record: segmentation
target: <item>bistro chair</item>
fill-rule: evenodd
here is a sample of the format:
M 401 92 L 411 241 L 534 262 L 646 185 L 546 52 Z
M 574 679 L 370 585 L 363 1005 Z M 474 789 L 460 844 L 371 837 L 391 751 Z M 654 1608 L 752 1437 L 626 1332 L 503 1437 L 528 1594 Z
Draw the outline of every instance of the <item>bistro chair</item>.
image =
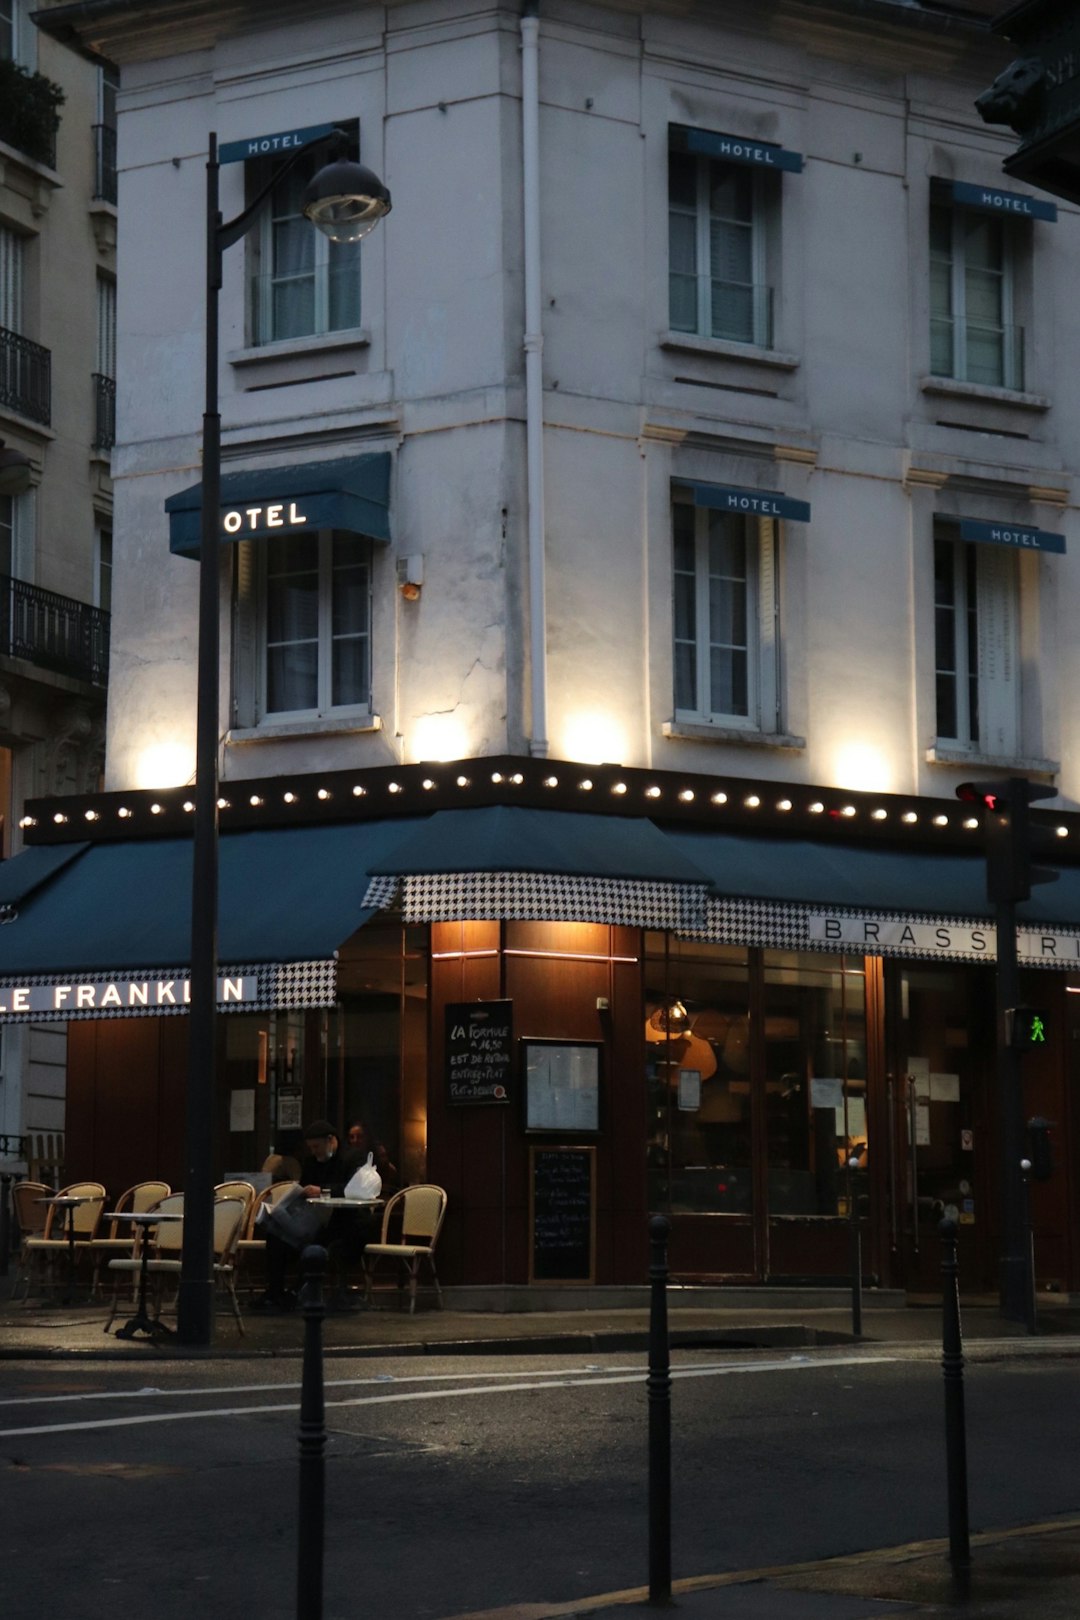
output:
M 106 1190 L 102 1184 L 88 1181 L 69 1184 L 54 1195 L 46 1193 L 36 1196 L 79 1197 L 87 1200 L 70 1211 L 77 1254 L 89 1254 L 92 1241 L 96 1237 L 106 1199 Z M 69 1211 L 53 1206 L 38 1206 L 47 1208 L 47 1217 L 42 1235 L 28 1238 L 26 1244 L 31 1270 L 38 1259 L 47 1268 L 52 1279 L 56 1260 L 66 1261 L 69 1252 L 68 1235 Z M 28 1276 L 24 1299 L 29 1297 L 30 1281 Z
M 27 1296 L 29 1289 L 30 1267 L 30 1254 L 28 1242 L 31 1237 L 44 1235 L 48 1217 L 51 1212 L 47 1205 L 40 1203 L 41 1199 L 53 1196 L 54 1188 L 36 1180 L 28 1180 L 15 1183 L 12 1189 L 12 1203 L 20 1235 L 20 1249 L 17 1269 L 11 1295 L 13 1302 L 17 1297 L 20 1284 L 24 1286 Z
M 171 1186 L 163 1181 L 147 1180 L 128 1188 L 115 1203 L 106 1234 L 94 1237 L 89 1247 L 93 1263 L 92 1298 L 100 1298 L 100 1275 L 103 1264 L 115 1257 L 131 1257 L 135 1249 L 137 1228 L 114 1218 L 124 1212 L 143 1213 L 151 1209 L 171 1193 Z
M 260 1209 L 275 1207 L 286 1193 L 298 1185 L 295 1180 L 275 1182 L 260 1192 L 252 1203 L 235 1246 L 234 1268 L 237 1279 L 250 1261 L 265 1253 L 265 1234 L 256 1224 Z
M 252 1183 L 245 1180 L 229 1180 L 216 1185 L 213 1190 L 214 1200 L 227 1199 L 241 1199 L 244 1204 L 245 1215 L 250 1208 L 256 1197 L 256 1190 Z
M 414 1315 L 419 1271 L 422 1261 L 427 1260 L 440 1309 L 442 1305 L 441 1290 L 435 1269 L 434 1252 L 446 1212 L 447 1194 L 441 1187 L 421 1184 L 406 1188 L 394 1195 L 384 1207 L 381 1241 L 365 1245 L 363 1258 L 366 1298 L 371 1303 L 374 1271 L 380 1259 L 387 1258 L 399 1261 L 407 1277 L 410 1297 L 410 1313 Z M 401 1241 L 387 1242 L 391 1221 L 396 1215 L 401 1220 Z
M 270 1175 L 272 1183 L 287 1182 L 295 1182 L 299 1179 L 300 1166 L 299 1161 L 291 1155 L 272 1153 L 266 1157 L 261 1167 L 262 1172 Z
M 241 1335 L 245 1332 L 236 1296 L 233 1257 L 234 1247 L 246 1213 L 244 1199 L 238 1198 L 216 1199 L 213 1211 L 213 1245 L 215 1281 L 225 1286 Z M 147 1273 L 155 1278 L 155 1293 L 154 1320 L 161 1316 L 162 1292 L 165 1280 L 170 1277 L 180 1278 L 183 1222 L 165 1224 L 159 1231 L 155 1255 L 148 1260 Z
M 126 1256 L 108 1259 L 108 1268 L 116 1277 L 110 1314 L 104 1330 L 107 1334 L 117 1312 L 121 1283 L 125 1276 L 130 1277 L 133 1289 L 137 1287 L 144 1243 L 151 1245 L 152 1257 L 148 1258 L 147 1269 L 148 1277 L 152 1272 L 156 1258 L 162 1254 L 175 1255 L 177 1266 L 182 1246 L 183 1221 L 170 1221 L 157 1228 L 138 1226 L 131 1250 Z M 149 1207 L 163 1214 L 182 1214 L 184 1207 L 184 1193 L 171 1193 Z M 160 1286 L 155 1280 L 155 1289 Z

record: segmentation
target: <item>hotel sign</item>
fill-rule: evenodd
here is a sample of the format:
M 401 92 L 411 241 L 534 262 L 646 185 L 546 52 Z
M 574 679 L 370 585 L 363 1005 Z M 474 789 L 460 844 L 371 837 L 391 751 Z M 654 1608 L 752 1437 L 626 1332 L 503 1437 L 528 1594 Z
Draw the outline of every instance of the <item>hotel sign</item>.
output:
M 1014 216 L 1036 218 L 1055 223 L 1059 213 L 1055 204 L 1024 194 L 957 181 L 952 184 L 953 197 L 956 202 L 981 211 L 1004 213 Z
M 120 1013 L 182 1010 L 190 1006 L 190 980 L 186 978 L 135 978 L 87 979 L 72 976 L 68 982 L 53 981 L 46 984 L 0 986 L 0 1018 L 65 1014 Z M 218 978 L 218 1002 L 220 1006 L 240 1004 L 258 1000 L 258 981 L 255 975 Z
M 838 913 L 811 913 L 808 918 L 808 936 L 813 945 L 841 950 L 854 950 L 867 955 L 923 956 L 992 962 L 996 960 L 996 937 L 993 923 L 933 922 L 878 914 L 846 915 Z M 1020 929 L 1016 932 L 1018 957 L 1022 965 L 1073 968 L 1080 966 L 1080 932 L 1046 929 Z
M 246 139 L 222 144 L 218 154 L 219 162 L 224 164 L 268 156 L 287 155 L 315 140 L 335 133 L 336 125 L 324 123 L 276 133 L 258 135 Z
M 223 514 L 223 526 L 225 533 L 231 536 L 260 533 L 273 529 L 291 528 L 306 525 L 309 520 L 296 503 L 291 501 L 248 506 L 225 510 Z
M 788 497 L 778 492 L 694 482 L 682 479 L 674 479 L 675 488 L 688 490 L 695 505 L 740 515 L 785 519 L 792 521 L 809 522 L 812 513 L 809 503 Z
M 960 519 L 960 536 L 963 541 L 997 544 L 1020 549 L 1034 549 L 1049 553 L 1064 554 L 1066 549 L 1065 536 L 1025 525 L 969 519 Z

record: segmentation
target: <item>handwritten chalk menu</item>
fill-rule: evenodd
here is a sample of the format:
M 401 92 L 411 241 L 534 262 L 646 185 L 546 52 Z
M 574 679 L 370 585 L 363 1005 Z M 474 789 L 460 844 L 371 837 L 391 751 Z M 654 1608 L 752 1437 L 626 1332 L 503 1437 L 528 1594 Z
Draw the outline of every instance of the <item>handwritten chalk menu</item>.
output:
M 452 1105 L 479 1104 L 504 1104 L 508 1102 L 513 1057 L 512 1024 L 512 1002 L 507 1000 L 446 1005 L 446 1058 L 447 1102 Z
M 530 1147 L 530 1282 L 592 1283 L 595 1271 L 595 1183 L 596 1149 L 592 1147 Z

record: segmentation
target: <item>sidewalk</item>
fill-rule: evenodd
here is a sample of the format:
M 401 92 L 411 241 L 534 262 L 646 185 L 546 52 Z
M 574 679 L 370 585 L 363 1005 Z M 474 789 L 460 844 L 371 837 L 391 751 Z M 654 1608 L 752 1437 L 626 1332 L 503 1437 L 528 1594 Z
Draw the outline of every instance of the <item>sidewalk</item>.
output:
M 391 1292 L 373 1308 L 326 1314 L 323 1336 L 327 1353 L 342 1356 L 453 1354 L 549 1354 L 646 1353 L 648 1328 L 647 1300 L 636 1306 L 576 1308 L 571 1300 L 561 1309 L 462 1309 L 449 1288 L 443 1311 L 424 1303 L 411 1317 Z M 903 1347 L 906 1354 L 940 1354 L 941 1308 L 897 1306 L 895 1293 L 880 1307 L 864 1295 L 863 1338 L 852 1338 L 850 1310 L 837 1305 L 837 1292 L 826 1294 L 829 1304 L 813 1305 L 807 1291 L 760 1290 L 757 1299 L 748 1299 L 749 1290 L 730 1290 L 731 1304 L 720 1304 L 724 1290 L 672 1289 L 669 1294 L 669 1324 L 672 1348 L 714 1350 L 781 1350 L 857 1344 Z M 120 1360 L 161 1360 L 180 1353 L 202 1359 L 300 1355 L 304 1326 L 299 1312 L 267 1316 L 245 1309 L 243 1337 L 227 1309 L 217 1311 L 214 1345 L 208 1350 L 178 1352 L 174 1345 L 116 1339 L 115 1329 L 129 1312 L 123 1308 L 111 1334 L 104 1333 L 108 1304 L 12 1303 L 0 1298 L 0 1361 L 64 1357 Z M 1080 1311 L 1063 1306 L 1047 1307 L 1041 1314 L 1039 1338 L 1030 1339 L 1021 1325 L 1003 1321 L 993 1307 L 980 1305 L 964 1309 L 963 1325 L 968 1355 L 1020 1355 L 1080 1352 Z M 475 1292 L 462 1291 L 462 1299 L 475 1306 Z
M 690 1620 L 873 1620 L 893 1614 L 920 1620 L 930 1617 L 962 1616 L 967 1620 L 1074 1620 L 1080 1613 L 1080 1517 L 1071 1517 L 972 1536 L 972 1568 L 966 1594 L 953 1582 L 945 1541 L 923 1542 L 811 1563 L 723 1574 L 674 1582 L 672 1613 L 680 1612 Z M 664 1611 L 649 1606 L 645 1588 L 553 1605 L 527 1604 L 454 1618 L 458 1620 L 562 1620 L 595 1615 L 604 1620 L 644 1620 Z

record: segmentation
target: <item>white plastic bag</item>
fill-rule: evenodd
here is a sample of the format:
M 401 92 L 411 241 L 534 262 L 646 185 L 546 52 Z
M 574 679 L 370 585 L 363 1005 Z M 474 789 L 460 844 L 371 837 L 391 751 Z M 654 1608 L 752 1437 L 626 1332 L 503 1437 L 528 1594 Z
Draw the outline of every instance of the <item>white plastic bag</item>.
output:
M 365 1162 L 354 1174 L 346 1185 L 344 1195 L 348 1199 L 368 1201 L 378 1198 L 382 1188 L 381 1178 L 373 1163 L 373 1153 L 369 1152 Z

